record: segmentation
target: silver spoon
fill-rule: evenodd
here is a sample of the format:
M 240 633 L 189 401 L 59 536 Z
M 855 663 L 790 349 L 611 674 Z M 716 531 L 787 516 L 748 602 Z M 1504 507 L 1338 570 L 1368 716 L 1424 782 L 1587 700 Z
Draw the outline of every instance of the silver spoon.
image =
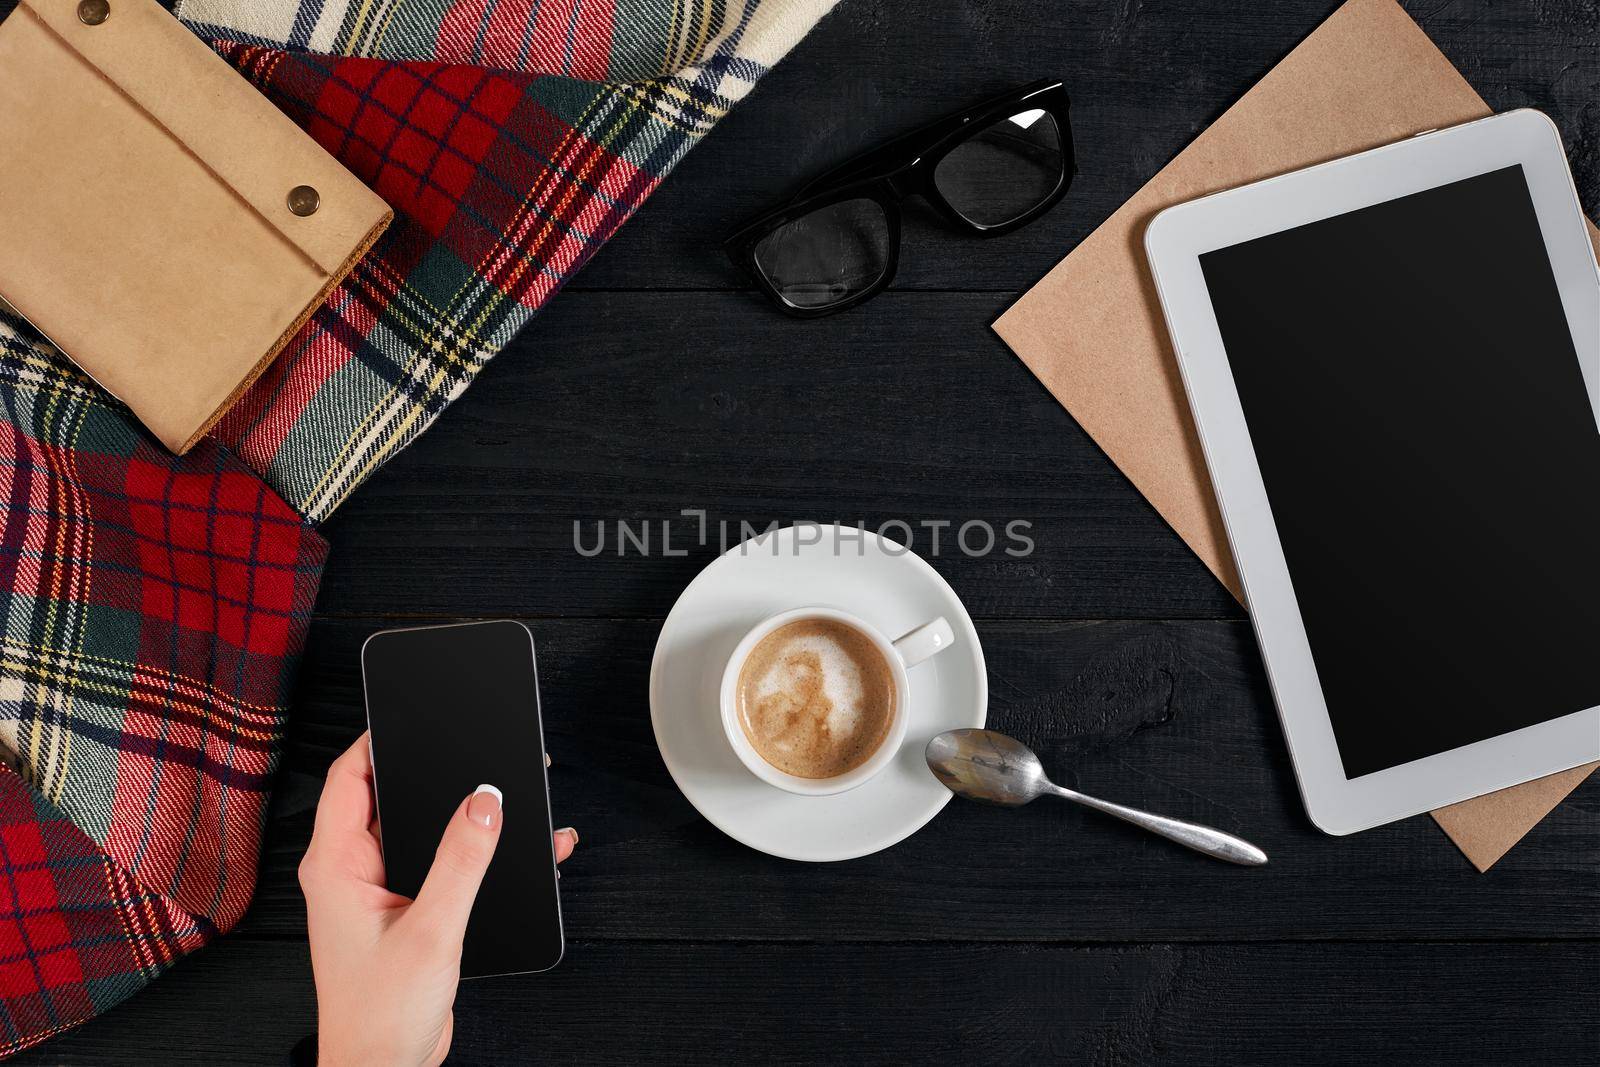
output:
M 928 744 L 925 755 L 928 766 L 944 785 L 956 794 L 970 799 L 1006 806 L 1021 806 L 1045 794 L 1055 795 L 1121 819 L 1216 859 L 1243 865 L 1267 864 L 1267 856 L 1261 849 L 1240 838 L 1212 828 L 1119 805 L 1054 785 L 1048 778 L 1036 754 L 1018 740 L 997 732 L 978 729 L 958 729 L 937 735 Z

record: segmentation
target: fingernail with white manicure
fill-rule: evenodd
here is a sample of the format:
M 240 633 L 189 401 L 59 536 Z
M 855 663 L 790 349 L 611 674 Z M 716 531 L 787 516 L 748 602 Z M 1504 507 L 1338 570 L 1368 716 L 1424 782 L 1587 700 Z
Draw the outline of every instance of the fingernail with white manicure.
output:
M 503 803 L 503 795 L 500 789 L 490 784 L 480 784 L 468 800 L 467 815 L 470 820 L 484 827 L 492 829 L 497 826 L 501 818 Z

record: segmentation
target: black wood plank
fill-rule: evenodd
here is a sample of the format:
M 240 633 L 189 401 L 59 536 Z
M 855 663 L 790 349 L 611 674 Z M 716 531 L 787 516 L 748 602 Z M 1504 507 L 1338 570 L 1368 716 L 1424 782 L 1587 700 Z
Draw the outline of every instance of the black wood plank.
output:
M 334 547 L 320 602 L 325 612 L 663 616 L 693 575 L 719 553 L 719 521 L 762 528 L 772 521 L 907 522 L 915 551 L 930 556 L 933 522 L 946 522 L 935 563 L 976 615 L 1036 617 L 1239 616 L 1239 606 L 988 327 L 1005 302 L 984 294 L 887 294 L 855 314 L 800 324 L 745 306 L 742 294 L 568 293 L 492 365 L 434 428 L 370 480 L 326 525 Z M 968 557 L 954 541 L 959 525 L 972 519 L 993 523 L 1001 550 L 1007 522 L 1030 522 L 1031 555 Z M 618 555 L 618 520 L 651 526 L 651 556 Z M 574 545 L 574 523 L 583 523 L 582 545 L 594 547 L 596 521 L 611 531 L 604 554 L 586 559 Z M 698 508 L 709 512 L 708 544 L 697 545 L 698 523 L 678 513 Z M 672 548 L 687 555 L 662 554 L 660 522 L 673 521 Z M 985 542 L 974 529 L 968 547 L 979 551 Z
M 1234 622 L 1084 624 L 980 622 L 991 679 L 990 723 L 1035 745 L 1053 773 L 1087 791 L 1239 832 L 1268 850 L 1272 863 L 1259 871 L 1228 867 L 1068 805 L 1043 801 L 1014 812 L 954 801 L 923 831 L 886 853 L 840 864 L 807 865 L 774 859 L 737 844 L 706 823 L 674 787 L 656 751 L 647 704 L 647 676 L 658 624 L 644 621 L 537 620 L 543 699 L 557 822 L 578 825 L 584 840 L 562 879 L 567 928 L 574 939 L 999 940 L 1082 941 L 1563 937 L 1599 936 L 1600 782 L 1583 786 L 1488 875 L 1478 875 L 1426 816 L 1342 839 L 1322 835 L 1306 821 L 1247 626 Z M 242 931 L 253 937 L 303 938 L 303 903 L 294 877 L 326 765 L 363 727 L 357 654 L 361 640 L 385 620 L 343 620 L 317 623 L 275 802 L 262 885 Z
M 577 943 L 557 970 L 542 976 L 469 982 L 457 994 L 453 1063 L 748 1063 L 931 1062 L 1147 1064 L 1408 1063 L 1592 1063 L 1597 1054 L 1593 944 L 1116 946 L 757 944 L 710 945 Z M 288 1046 L 314 1026 L 305 947 L 234 940 L 219 942 L 119 1008 L 15 1062 L 157 1064 L 175 1062 L 282 1063 Z
M 932 118 L 1034 77 L 1064 78 L 1073 99 L 1073 121 L 1080 171 L 1067 200 L 1046 218 L 1018 233 L 987 242 L 954 235 L 924 213 L 912 211 L 897 286 L 1015 291 L 1030 286 L 1336 8 L 1335 0 L 1284 0 L 1262 5 L 1213 0 L 1176 4 L 999 1 L 957 5 L 939 0 L 846 0 L 694 152 L 576 281 L 579 287 L 725 287 L 745 284 L 717 248 L 722 236 L 744 218 L 774 205 L 830 164 Z M 1532 4 L 1415 0 L 1404 5 L 1494 109 L 1543 108 L 1561 125 L 1583 200 L 1592 216 L 1600 210 L 1600 18 L 1585 0 Z

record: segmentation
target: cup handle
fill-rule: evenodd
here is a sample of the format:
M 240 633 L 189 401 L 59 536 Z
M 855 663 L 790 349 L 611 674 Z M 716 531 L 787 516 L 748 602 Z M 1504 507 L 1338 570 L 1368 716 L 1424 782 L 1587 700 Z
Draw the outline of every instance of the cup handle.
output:
M 953 630 L 945 618 L 941 616 L 909 632 L 892 643 L 906 668 L 910 668 L 951 646 L 954 642 Z

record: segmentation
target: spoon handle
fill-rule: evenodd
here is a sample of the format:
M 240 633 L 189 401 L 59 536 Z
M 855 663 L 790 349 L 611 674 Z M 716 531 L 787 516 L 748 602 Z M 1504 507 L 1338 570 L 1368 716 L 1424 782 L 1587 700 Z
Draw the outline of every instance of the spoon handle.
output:
M 1103 800 L 1054 785 L 1054 794 L 1133 824 L 1194 850 L 1227 862 L 1253 866 L 1267 864 L 1268 857 L 1261 849 L 1238 837 L 1204 825 L 1159 815 Z

